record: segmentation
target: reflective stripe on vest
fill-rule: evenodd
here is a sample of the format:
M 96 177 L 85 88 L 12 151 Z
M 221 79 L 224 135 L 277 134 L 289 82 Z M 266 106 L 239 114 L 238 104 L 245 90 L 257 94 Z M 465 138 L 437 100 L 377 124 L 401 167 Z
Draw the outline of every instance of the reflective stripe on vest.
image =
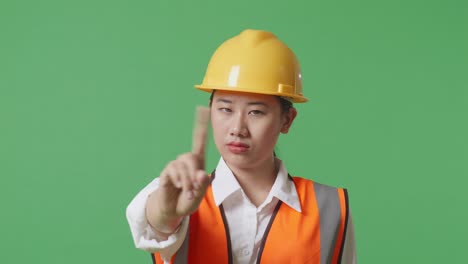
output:
M 290 177 L 294 182 L 299 197 L 302 212 L 300 213 L 279 201 L 272 215 L 263 237 L 256 263 L 311 263 L 330 264 L 341 263 L 349 211 L 347 193 L 346 189 L 332 187 L 320 184 L 307 179 L 296 177 Z M 231 243 L 228 226 L 222 204 L 218 208 L 215 204 L 211 187 L 209 186 L 205 196 L 196 212 L 191 215 L 187 235 L 181 247 L 170 262 L 175 264 L 198 263 L 233 263 L 231 248 Z M 160 264 L 164 263 L 158 253 L 152 253 L 153 263 Z

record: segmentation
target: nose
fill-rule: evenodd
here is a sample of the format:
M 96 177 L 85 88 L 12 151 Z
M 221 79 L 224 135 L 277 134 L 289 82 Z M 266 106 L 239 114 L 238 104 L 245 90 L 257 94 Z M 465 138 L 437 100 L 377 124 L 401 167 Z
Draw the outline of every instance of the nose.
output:
M 249 132 L 248 128 L 247 123 L 243 114 L 241 113 L 236 114 L 238 115 L 233 116 L 230 130 L 230 134 L 231 136 L 240 137 L 247 137 L 249 136 Z

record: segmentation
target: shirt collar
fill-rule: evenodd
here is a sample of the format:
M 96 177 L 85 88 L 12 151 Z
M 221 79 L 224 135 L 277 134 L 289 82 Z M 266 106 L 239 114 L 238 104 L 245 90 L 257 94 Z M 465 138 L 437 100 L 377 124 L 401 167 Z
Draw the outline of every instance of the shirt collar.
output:
M 275 181 L 266 200 L 267 201 L 275 197 L 295 210 L 301 213 L 301 207 L 295 184 L 289 176 L 286 168 L 282 161 L 278 159 L 279 163 L 279 170 Z M 214 199 L 217 206 L 218 206 L 234 192 L 241 190 L 241 187 L 230 169 L 221 157 L 220 160 L 216 168 L 215 177 L 212 182 L 212 187 Z

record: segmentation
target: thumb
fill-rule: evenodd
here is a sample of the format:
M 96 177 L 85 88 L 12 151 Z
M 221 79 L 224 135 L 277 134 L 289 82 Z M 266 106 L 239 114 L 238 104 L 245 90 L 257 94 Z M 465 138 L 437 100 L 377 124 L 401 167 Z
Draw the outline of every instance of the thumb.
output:
M 195 179 L 197 188 L 194 189 L 194 194 L 195 198 L 200 198 L 204 196 L 207 188 L 208 186 L 211 182 L 211 178 L 209 175 L 208 176 L 204 170 L 198 170 L 196 173 Z

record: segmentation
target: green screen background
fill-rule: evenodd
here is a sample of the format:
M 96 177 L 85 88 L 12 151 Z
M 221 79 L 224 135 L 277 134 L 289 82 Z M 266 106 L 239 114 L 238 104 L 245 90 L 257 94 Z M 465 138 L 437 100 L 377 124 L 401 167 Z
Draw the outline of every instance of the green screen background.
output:
M 211 54 L 220 43 L 246 28 L 271 30 L 293 49 L 301 62 L 305 95 L 310 98 L 310 103 L 297 105 L 299 115 L 289 134 L 280 139 L 277 151 L 292 174 L 305 176 L 320 182 L 348 188 L 356 232 L 359 263 L 467 263 L 468 223 L 466 184 L 468 175 L 468 29 L 468 1 L 450 1 L 186 1 L 120 1 L 2 1 L 0 7 L 0 263 L 150 263 L 149 254 L 134 248 L 125 216 L 126 207 L 136 193 L 157 175 L 167 162 L 191 148 L 191 132 L 195 106 L 207 103 L 208 94 L 195 90 L 192 85 L 200 83 Z M 211 140 L 208 153 L 208 168 L 214 168 L 219 156 Z

